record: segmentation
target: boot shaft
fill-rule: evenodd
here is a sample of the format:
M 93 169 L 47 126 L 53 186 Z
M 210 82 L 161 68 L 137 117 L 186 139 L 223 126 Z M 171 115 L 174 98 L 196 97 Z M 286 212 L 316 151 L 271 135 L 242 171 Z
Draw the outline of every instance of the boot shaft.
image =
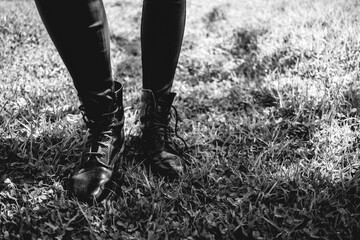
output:
M 121 121 L 123 125 L 124 118 L 123 99 L 123 88 L 121 83 L 114 81 L 114 87 L 110 89 L 107 89 L 101 92 L 89 92 L 91 91 L 83 92 L 79 92 L 79 98 L 82 104 L 79 108 L 82 112 L 86 123 L 90 129 L 94 128 L 98 125 L 106 125 L 109 121 L 113 120 L 115 114 L 116 120 Z
M 156 124 L 168 125 L 170 120 L 170 111 L 173 102 L 176 95 L 175 93 L 170 93 L 166 95 L 163 95 L 156 99 L 152 91 L 147 89 L 143 89 L 142 93 L 140 105 L 140 120 L 141 126 L 140 124 L 141 131 L 148 127 L 152 127 L 155 123 Z
M 144 89 L 142 93 L 140 107 L 140 127 L 142 134 L 141 138 L 142 140 L 143 149 L 146 153 L 151 154 L 164 151 L 164 150 L 168 144 L 171 132 L 169 127 L 170 117 L 170 112 L 176 93 L 171 93 L 163 95 L 156 99 L 152 91 L 150 90 Z
M 100 92 L 94 92 L 90 91 L 82 92 L 77 93 L 82 104 L 80 108 L 88 117 L 95 120 L 100 118 L 104 115 L 106 115 L 116 111 L 117 108 L 119 108 L 120 112 L 123 113 L 123 104 L 122 100 L 123 96 L 122 92 L 123 88 L 121 83 L 115 81 L 113 87 Z
M 94 153 L 98 152 L 104 154 L 105 158 L 94 157 L 89 158 L 84 153 L 82 162 L 101 162 L 105 165 L 112 166 L 114 161 L 113 154 L 119 152 L 112 149 L 122 149 L 124 144 L 124 112 L 122 100 L 122 85 L 115 81 L 115 89 L 105 95 L 96 95 L 97 99 L 102 99 L 96 102 L 98 105 L 93 109 L 91 105 L 85 105 L 83 105 L 83 118 L 89 130 L 89 137 L 86 143 L 84 152 L 90 152 Z M 93 99 L 81 99 L 83 104 L 87 104 L 91 102 L 94 102 Z

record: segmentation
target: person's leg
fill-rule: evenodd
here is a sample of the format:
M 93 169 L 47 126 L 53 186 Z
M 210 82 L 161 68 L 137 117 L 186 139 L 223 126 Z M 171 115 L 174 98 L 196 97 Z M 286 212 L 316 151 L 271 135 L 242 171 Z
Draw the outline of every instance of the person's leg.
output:
M 141 34 L 143 75 L 143 90 L 141 100 L 140 116 L 142 135 L 141 137 L 143 149 L 146 155 L 146 159 L 153 172 L 170 177 L 177 177 L 183 172 L 182 159 L 175 151 L 170 140 L 169 131 L 170 111 L 172 103 L 176 94 L 171 92 L 174 76 L 178 61 L 184 33 L 185 24 L 186 0 L 144 0 L 143 8 Z
M 63 0 L 59 1 L 51 0 L 35 0 L 39 12 L 45 26 L 50 36 L 72 77 L 75 86 L 80 93 L 89 91 L 100 92 L 112 87 L 113 83 L 111 69 L 108 25 L 105 12 L 102 1 L 98 0 Z
M 143 78 L 143 88 L 151 90 L 157 97 L 169 93 L 171 89 L 183 39 L 185 26 L 186 4 L 186 0 L 144 0 L 143 4 L 142 21 L 141 34 Z
M 73 190 L 79 199 L 87 201 L 104 197 L 104 190 L 111 179 L 115 164 L 119 161 L 123 148 L 124 139 L 123 132 L 123 123 L 122 90 L 121 84 L 113 82 L 110 59 L 110 45 L 108 24 L 102 0 L 35 0 L 40 15 L 48 32 L 67 68 L 73 80 L 82 104 L 81 109 L 84 113 L 84 119 L 90 131 L 90 136 L 86 143 L 86 149 L 83 153 L 79 170 L 74 173 L 73 180 Z

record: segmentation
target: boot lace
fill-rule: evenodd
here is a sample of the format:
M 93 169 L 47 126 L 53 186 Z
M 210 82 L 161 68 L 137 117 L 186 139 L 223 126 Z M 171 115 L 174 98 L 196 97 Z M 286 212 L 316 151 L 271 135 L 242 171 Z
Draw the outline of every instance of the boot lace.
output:
M 189 148 L 186 142 L 183 138 L 179 136 L 178 132 L 178 128 L 179 118 L 178 112 L 174 105 L 170 107 L 174 110 L 175 116 L 175 127 L 173 131 L 173 128 L 169 125 L 171 124 L 166 124 L 162 123 L 165 122 L 164 119 L 160 119 L 156 117 L 154 117 L 153 125 L 156 133 L 157 133 L 158 137 L 155 138 L 157 142 L 162 141 L 164 141 L 165 145 L 166 146 L 170 147 L 173 143 L 171 140 L 171 136 L 175 135 L 177 138 L 181 140 L 185 147 L 185 148 Z
M 89 135 L 85 147 L 88 150 L 82 154 L 86 156 L 85 161 L 89 161 L 93 157 L 104 157 L 105 153 L 98 151 L 102 148 L 107 148 L 106 140 L 110 139 L 113 133 L 113 128 L 119 124 L 115 124 L 111 119 L 117 112 L 118 108 L 113 111 L 113 112 L 102 114 L 101 119 L 95 120 L 85 114 L 83 106 L 80 106 L 80 110 L 83 111 L 83 119 L 85 123 L 89 129 Z M 106 165 L 100 162 L 101 165 Z

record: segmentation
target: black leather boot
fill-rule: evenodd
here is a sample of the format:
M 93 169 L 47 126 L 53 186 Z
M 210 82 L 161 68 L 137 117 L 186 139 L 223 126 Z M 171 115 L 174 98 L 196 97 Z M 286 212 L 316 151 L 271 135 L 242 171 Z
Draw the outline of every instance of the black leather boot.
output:
M 82 156 L 80 165 L 78 169 L 73 175 L 72 179 L 73 191 L 75 195 L 79 200 L 87 202 L 100 201 L 108 195 L 111 185 L 114 169 L 122 160 L 122 155 L 124 148 L 124 111 L 122 101 L 122 85 L 115 81 L 115 89 L 103 93 L 84 96 L 79 95 L 83 104 L 80 108 L 83 112 L 84 120 L 89 130 L 89 136 L 85 144 L 85 149 Z
M 144 89 L 141 97 L 140 116 L 141 142 L 142 148 L 146 156 L 146 161 L 154 173 L 173 178 L 179 177 L 183 172 L 182 159 L 176 151 L 172 142 L 171 139 L 173 132 L 169 126 L 170 118 L 170 112 L 173 101 L 176 95 L 175 93 L 171 93 L 161 96 L 156 100 L 152 91 L 150 90 Z

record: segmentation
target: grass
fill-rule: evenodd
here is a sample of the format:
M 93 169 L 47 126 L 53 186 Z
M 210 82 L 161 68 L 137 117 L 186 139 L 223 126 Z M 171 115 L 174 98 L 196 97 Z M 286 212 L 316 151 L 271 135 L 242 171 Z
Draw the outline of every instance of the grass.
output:
M 137 112 L 141 87 L 141 72 L 139 31 L 142 1 L 138 0 L 105 0 L 111 28 L 112 58 L 115 78 L 125 84 L 124 100 L 126 120 L 127 147 L 124 166 L 120 169 L 120 190 L 107 201 L 91 206 L 79 202 L 68 193 L 66 182 L 79 160 L 86 133 L 78 108 L 79 104 L 72 82 L 40 21 L 33 2 L 24 0 L 14 1 L 0 0 L 0 198 L 0 239 L 358 239 L 360 235 L 360 175 L 357 171 L 359 167 L 360 122 L 359 43 L 359 3 L 355 0 L 320 0 L 314 1 L 254 0 L 250 1 L 228 0 L 198 1 L 188 0 L 188 17 L 183 49 L 179 62 L 174 89 L 178 94 L 175 104 L 181 117 L 180 132 L 189 146 L 184 152 L 188 167 L 185 176 L 175 183 L 148 174 L 137 160 L 136 146 L 132 144 L 138 132 Z

